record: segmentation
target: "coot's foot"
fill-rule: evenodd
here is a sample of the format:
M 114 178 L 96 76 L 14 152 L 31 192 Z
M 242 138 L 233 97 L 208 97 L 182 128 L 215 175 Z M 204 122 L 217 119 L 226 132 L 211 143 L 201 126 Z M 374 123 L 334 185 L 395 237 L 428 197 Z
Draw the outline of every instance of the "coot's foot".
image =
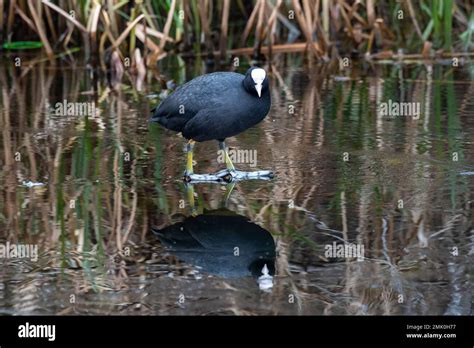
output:
M 193 179 L 191 179 L 194 174 L 193 173 L 188 171 L 189 170 L 185 170 L 183 174 L 183 179 L 185 182 L 189 182 Z
M 233 181 L 237 176 L 237 171 L 234 169 L 228 169 L 218 172 L 223 174 L 220 175 L 223 175 L 222 178 L 226 183 L 229 183 Z

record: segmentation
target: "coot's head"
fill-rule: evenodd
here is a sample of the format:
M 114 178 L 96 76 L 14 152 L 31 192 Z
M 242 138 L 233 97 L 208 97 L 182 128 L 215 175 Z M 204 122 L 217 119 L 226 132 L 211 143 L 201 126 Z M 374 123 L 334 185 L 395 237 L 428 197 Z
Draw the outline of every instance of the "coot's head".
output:
M 259 97 L 268 92 L 269 86 L 267 75 L 264 69 L 256 67 L 251 67 L 247 72 L 243 83 L 245 88 L 248 93 L 255 95 Z

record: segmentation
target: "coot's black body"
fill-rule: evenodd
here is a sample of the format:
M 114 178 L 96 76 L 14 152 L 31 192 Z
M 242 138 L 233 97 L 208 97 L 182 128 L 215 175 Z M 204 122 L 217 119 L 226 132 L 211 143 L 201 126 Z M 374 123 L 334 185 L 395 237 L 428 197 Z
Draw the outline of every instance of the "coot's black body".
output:
M 271 103 L 268 80 L 262 68 L 250 68 L 246 75 L 230 72 L 218 72 L 200 76 L 184 84 L 168 97 L 153 111 L 152 122 L 157 122 L 166 128 L 181 133 L 185 138 L 199 142 L 211 140 L 217 140 L 222 141 L 226 138 L 234 136 L 257 124 L 265 118 L 269 111 Z M 261 94 L 256 89 L 256 81 L 251 72 L 255 69 L 263 72 L 262 79 L 258 83 L 261 87 Z
M 204 272 L 230 278 L 248 276 L 252 275 L 256 277 L 261 276 L 263 268 L 266 264 L 270 274 L 274 274 L 275 250 L 275 244 L 272 235 L 266 230 L 244 217 L 226 210 L 209 211 L 204 214 L 187 218 L 183 221 L 161 229 L 153 229 L 153 231 L 168 250 L 183 261 L 202 268 Z M 237 249 L 239 255 L 235 254 Z

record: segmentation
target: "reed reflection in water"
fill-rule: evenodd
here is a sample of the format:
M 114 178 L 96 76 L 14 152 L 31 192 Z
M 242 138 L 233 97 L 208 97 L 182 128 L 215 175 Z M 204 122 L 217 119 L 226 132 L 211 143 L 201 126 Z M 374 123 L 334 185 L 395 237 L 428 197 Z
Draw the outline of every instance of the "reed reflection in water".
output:
M 272 168 L 277 177 L 271 181 L 239 182 L 228 196 L 229 187 L 207 184 L 196 185 L 195 212 L 199 216 L 213 210 L 227 209 L 247 221 L 243 233 L 269 232 L 275 244 L 272 291 L 261 291 L 256 281 L 258 275 L 223 272 L 203 266 L 201 261 L 181 254 L 152 234 L 152 228 L 170 232 L 174 226 L 185 226 L 193 211 L 180 177 L 183 171 L 183 139 L 157 126 L 148 126 L 149 111 L 166 93 L 151 75 L 145 92 L 139 92 L 125 79 L 120 87 L 109 88 L 106 81 L 93 79 L 83 66 L 52 69 L 40 63 L 33 69 L 20 71 L 7 64 L 0 65 L 0 147 L 0 242 L 34 244 L 40 246 L 38 262 L 22 259 L 3 259 L 0 275 L 0 311 L 5 314 L 457 314 L 472 314 L 473 194 L 474 115 L 472 68 L 422 64 L 354 67 L 344 73 L 327 66 L 306 66 L 297 55 L 287 55 L 271 68 L 272 111 L 262 124 L 228 141 L 231 148 L 257 151 L 257 168 Z M 420 103 L 420 117 L 386 117 L 377 112 L 378 105 L 389 100 Z M 181 83 L 206 71 L 200 64 L 177 65 L 163 60 L 161 72 Z M 364 245 L 364 260 L 326 257 L 325 249 L 331 243 Z M 218 165 L 215 143 L 196 148 L 197 172 L 213 172 Z M 94 103 L 97 113 L 93 116 L 56 115 L 55 108 L 64 101 Z M 255 170 L 250 164 L 238 164 L 242 170 Z M 237 229 L 223 237 L 237 236 Z

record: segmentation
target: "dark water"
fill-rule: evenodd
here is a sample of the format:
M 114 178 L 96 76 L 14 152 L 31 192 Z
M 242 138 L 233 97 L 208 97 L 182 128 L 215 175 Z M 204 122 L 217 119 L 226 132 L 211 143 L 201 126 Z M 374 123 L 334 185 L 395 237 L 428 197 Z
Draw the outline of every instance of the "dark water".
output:
M 228 146 L 255 156 L 235 165 L 241 170 L 272 169 L 277 176 L 271 181 L 243 181 L 232 185 L 208 184 L 184 185 L 180 178 L 185 168 L 184 139 L 155 125 L 148 126 L 149 111 L 165 95 L 156 79 L 160 74 L 181 83 L 205 71 L 200 63 L 164 61 L 158 71 L 150 72 L 144 90 L 138 91 L 133 77 L 126 74 L 120 86 L 109 87 L 104 79 L 94 80 L 87 68 L 66 66 L 52 69 L 39 63 L 31 69 L 16 69 L 9 63 L 0 65 L 0 185 L 0 243 L 37 245 L 39 258 L 0 258 L 0 314 L 304 314 L 473 314 L 472 288 L 474 244 L 473 208 L 474 200 L 474 70 L 472 65 L 457 66 L 420 64 L 359 66 L 344 71 L 302 64 L 299 56 L 283 57 L 271 72 L 272 111 L 260 125 L 228 141 Z M 209 142 L 195 146 L 196 173 L 209 173 L 225 167 L 218 162 L 217 143 Z M 420 116 L 382 116 L 376 109 L 386 101 L 419 102 Z M 56 102 L 95 102 L 96 116 L 56 114 Z M 325 251 L 336 243 L 363 247 L 363 257 L 329 257 Z M 269 273 L 261 279 L 263 269 Z

